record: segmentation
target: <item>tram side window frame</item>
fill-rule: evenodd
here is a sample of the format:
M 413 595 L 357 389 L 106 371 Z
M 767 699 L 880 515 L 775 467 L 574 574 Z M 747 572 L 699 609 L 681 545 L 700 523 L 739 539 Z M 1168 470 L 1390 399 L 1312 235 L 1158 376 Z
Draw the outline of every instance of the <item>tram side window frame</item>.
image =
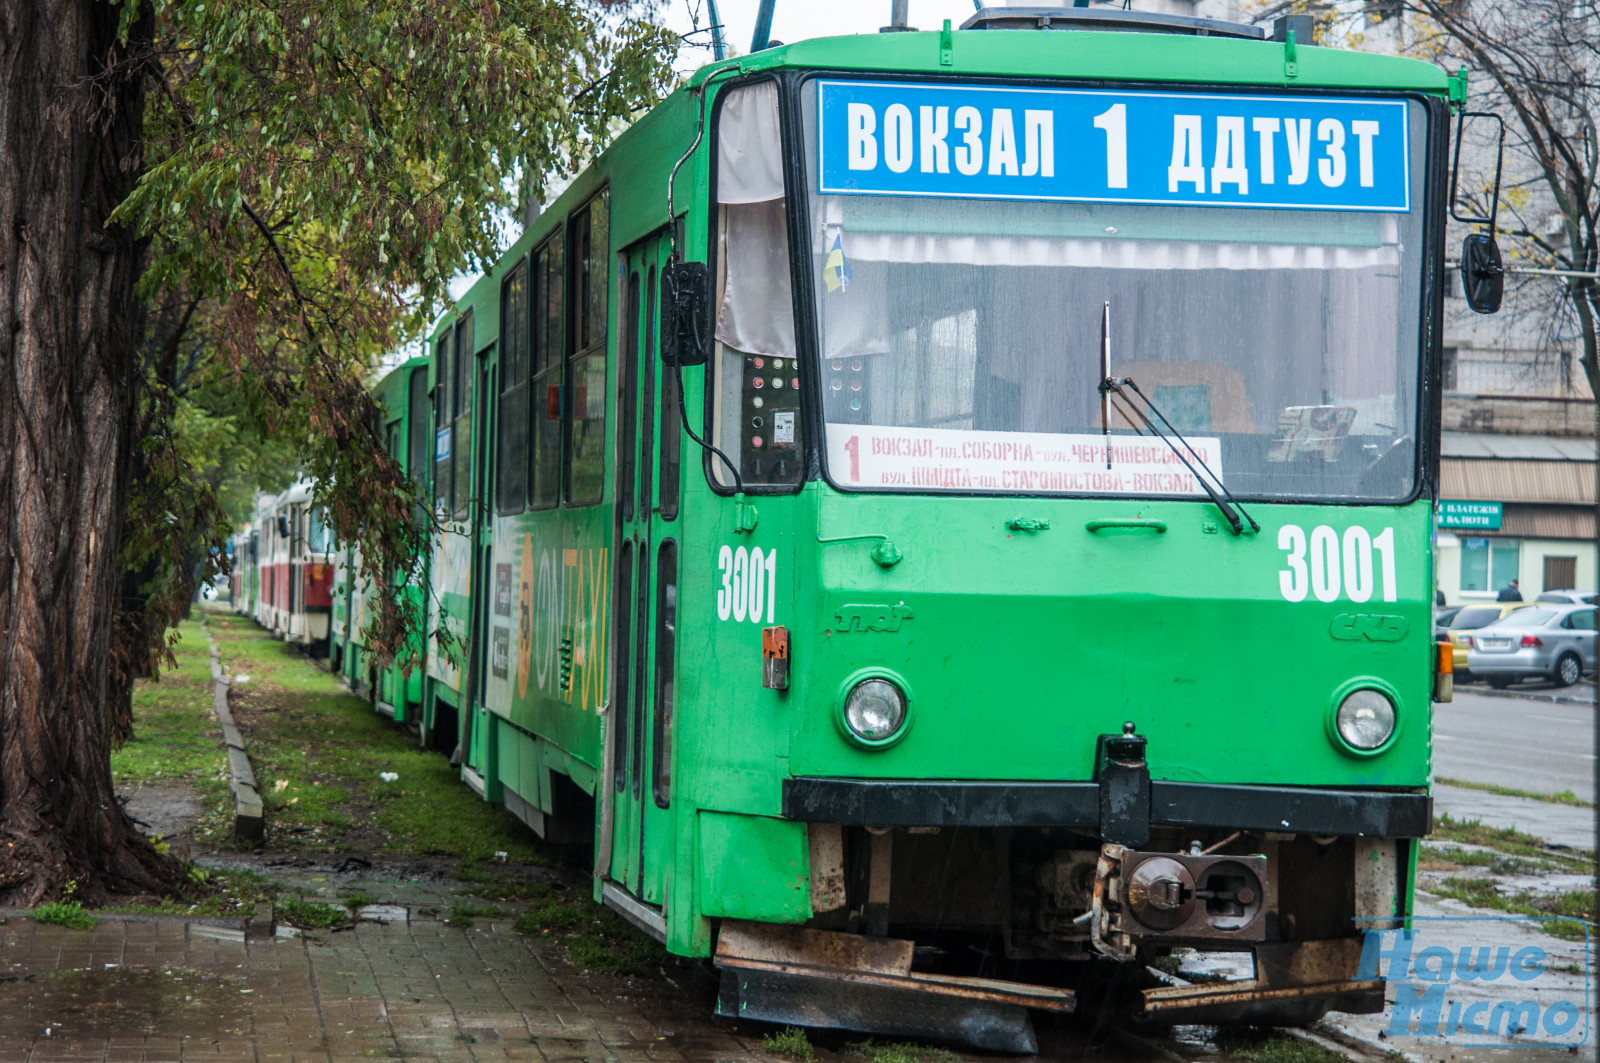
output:
M 454 466 L 452 480 L 452 516 L 455 521 L 465 521 L 470 515 L 472 485 L 472 402 L 477 380 L 478 368 L 474 348 L 474 312 L 469 308 L 454 324 L 455 341 L 454 377 L 451 387 L 454 416 L 452 424 L 452 454 Z
M 568 348 L 568 375 L 563 413 L 562 492 L 567 507 L 598 505 L 605 500 L 606 468 L 612 455 L 606 440 L 608 352 L 610 297 L 609 188 L 601 188 L 572 215 L 568 283 L 575 297 L 567 302 Z
M 430 452 L 429 409 L 426 367 L 420 367 L 411 371 L 407 384 L 407 465 L 405 470 L 416 486 L 420 495 L 429 488 L 428 469 Z
M 532 404 L 528 426 L 528 477 L 527 498 L 529 510 L 546 510 L 557 506 L 561 493 L 566 322 L 566 256 L 565 223 L 558 224 L 530 256 L 530 323 L 532 330 L 530 349 L 530 400 Z
M 527 503 L 529 435 L 528 431 L 531 345 L 529 273 L 531 256 L 523 256 L 508 272 L 501 285 L 500 306 L 500 368 L 499 411 L 497 429 L 496 509 L 500 515 L 509 516 L 523 512 Z
M 442 330 L 435 343 L 434 425 L 435 431 L 432 457 L 433 473 L 433 501 L 435 512 L 444 511 L 444 516 L 448 519 L 451 507 L 453 460 L 456 445 L 453 414 L 451 403 L 451 384 L 453 368 L 454 327 L 448 326 Z M 438 454 L 438 433 L 449 431 L 450 453 L 441 459 Z
M 724 254 L 727 226 L 719 189 L 721 129 L 724 105 L 736 92 L 765 83 L 774 85 L 777 95 L 785 224 L 783 228 L 791 303 L 791 353 L 778 355 L 791 367 L 779 375 L 802 378 L 796 413 L 794 467 L 783 479 L 756 479 L 746 469 L 747 449 L 743 421 L 745 411 L 724 409 L 724 404 L 742 405 L 746 379 L 754 366 L 733 366 L 758 352 L 743 352 L 712 337 L 712 355 L 704 367 L 702 422 L 709 438 L 741 467 L 737 485 L 724 460 L 711 450 L 702 448 L 702 470 L 708 485 L 717 495 L 732 496 L 740 485 L 749 494 L 789 495 L 798 493 L 811 478 L 816 464 L 813 426 L 820 425 L 810 378 L 816 371 L 809 358 L 801 370 L 801 352 L 807 350 L 806 316 L 809 312 L 802 281 L 805 272 L 796 268 L 796 242 L 795 209 L 805 210 L 803 183 L 796 183 L 792 172 L 797 146 L 790 132 L 794 121 L 791 87 L 778 78 L 767 75 L 721 83 L 713 103 L 710 129 L 707 263 L 712 282 L 713 323 L 720 320 L 726 289 Z M 728 426 L 740 426 L 738 439 L 726 439 Z M 773 428 L 767 424 L 761 431 L 770 442 Z

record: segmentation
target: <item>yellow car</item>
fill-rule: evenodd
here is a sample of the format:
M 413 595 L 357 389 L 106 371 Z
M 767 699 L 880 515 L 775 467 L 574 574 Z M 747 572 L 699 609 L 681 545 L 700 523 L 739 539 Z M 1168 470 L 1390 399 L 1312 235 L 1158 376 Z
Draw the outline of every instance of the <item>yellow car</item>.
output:
M 1446 634 L 1452 645 L 1453 670 L 1464 674 L 1468 668 L 1469 636 L 1475 631 L 1517 610 L 1533 604 L 1528 602 L 1489 602 L 1464 606 L 1452 619 Z

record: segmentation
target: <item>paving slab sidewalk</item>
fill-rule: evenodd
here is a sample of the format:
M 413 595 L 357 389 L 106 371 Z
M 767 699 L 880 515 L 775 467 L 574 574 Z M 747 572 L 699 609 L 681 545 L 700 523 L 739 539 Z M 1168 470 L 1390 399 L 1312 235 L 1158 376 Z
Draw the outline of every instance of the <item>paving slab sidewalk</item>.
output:
M 1434 791 L 1436 811 L 1446 813 L 1457 821 L 1475 819 L 1489 826 L 1516 829 L 1555 844 L 1578 849 L 1593 850 L 1596 845 L 1596 810 L 1591 808 L 1498 794 L 1445 784 L 1435 784 Z
M 294 1063 L 402 1057 L 418 1063 L 516 1059 L 572 1063 L 730 1063 L 768 1059 L 758 1051 L 761 1029 L 712 1020 L 704 977 L 691 969 L 665 973 L 677 996 L 621 979 L 586 974 L 570 966 L 552 944 L 512 932 L 509 921 L 482 921 L 467 930 L 424 917 L 397 924 L 362 923 L 347 931 L 264 941 L 218 939 L 204 927 L 182 921 L 137 921 L 103 917 L 91 931 L 73 931 L 16 917 L 0 926 L 0 1063 L 181 1063 L 192 1060 Z

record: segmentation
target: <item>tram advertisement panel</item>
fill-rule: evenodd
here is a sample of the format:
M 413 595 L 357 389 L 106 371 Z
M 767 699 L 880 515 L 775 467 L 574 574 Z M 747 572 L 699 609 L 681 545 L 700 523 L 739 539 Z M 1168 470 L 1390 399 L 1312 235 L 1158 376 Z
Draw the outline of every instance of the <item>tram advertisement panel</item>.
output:
M 931 429 L 829 423 L 827 433 L 830 473 L 842 487 L 893 488 L 1088 494 L 1134 494 L 1164 496 L 1206 496 L 1202 486 L 1173 449 L 1158 439 L 1143 437 Z M 1222 476 L 1220 440 L 1190 437 L 1184 457 L 1196 468 L 1203 464 Z
M 1410 210 L 1408 106 L 1403 100 L 1077 90 L 826 80 L 816 81 L 821 193 L 1109 202 L 1328 210 L 1406 212 Z

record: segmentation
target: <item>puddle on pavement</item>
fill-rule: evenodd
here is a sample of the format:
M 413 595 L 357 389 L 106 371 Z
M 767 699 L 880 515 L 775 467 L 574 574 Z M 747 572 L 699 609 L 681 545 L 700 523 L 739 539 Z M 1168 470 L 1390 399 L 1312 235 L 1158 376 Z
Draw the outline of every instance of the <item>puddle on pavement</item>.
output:
M 183 968 L 117 967 L 105 969 L 59 971 L 0 983 L 0 1009 L 10 1034 L 69 1037 L 76 1040 L 144 1035 L 177 1038 L 236 1036 L 250 1029 L 251 1023 L 242 980 L 213 976 Z

